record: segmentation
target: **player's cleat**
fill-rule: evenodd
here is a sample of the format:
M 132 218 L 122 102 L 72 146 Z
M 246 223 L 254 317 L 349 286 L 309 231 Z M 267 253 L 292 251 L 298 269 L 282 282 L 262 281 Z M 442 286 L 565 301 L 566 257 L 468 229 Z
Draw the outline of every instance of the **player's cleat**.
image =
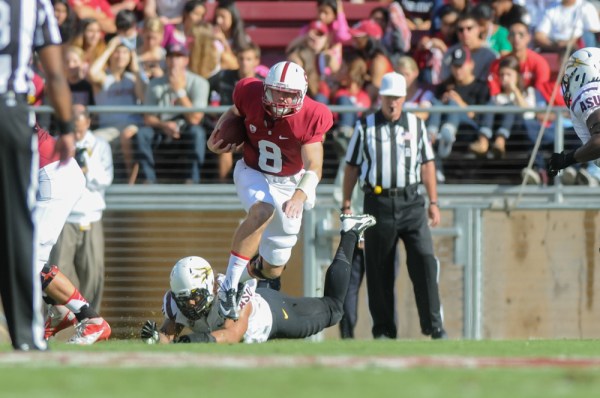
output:
M 75 326 L 77 324 L 77 320 L 75 314 L 71 311 L 64 305 L 51 305 L 48 309 L 48 311 L 45 323 L 45 332 L 44 337 L 47 341 L 51 337 L 57 334 L 58 332 L 71 326 Z
M 219 301 L 219 311 L 222 316 L 228 319 L 237 320 L 239 317 L 237 298 L 237 291 L 232 288 L 225 291 L 220 290 L 218 293 Z
M 358 234 L 359 238 L 363 235 L 364 231 L 370 227 L 376 224 L 376 220 L 373 216 L 366 214 L 359 215 L 341 214 L 340 218 L 342 225 L 342 231 L 345 232 L 354 231 Z
M 111 329 L 108 323 L 101 317 L 94 318 L 88 318 L 77 324 L 75 335 L 70 338 L 67 343 L 83 345 L 90 345 L 98 341 L 107 340 L 111 334 Z

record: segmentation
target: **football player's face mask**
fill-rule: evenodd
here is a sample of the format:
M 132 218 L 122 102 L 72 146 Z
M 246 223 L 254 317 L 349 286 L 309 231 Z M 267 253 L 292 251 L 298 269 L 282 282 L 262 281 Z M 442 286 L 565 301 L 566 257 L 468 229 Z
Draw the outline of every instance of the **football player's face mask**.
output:
M 564 75 L 561 82 L 561 86 L 565 103 L 570 108 L 571 102 L 581 87 L 591 82 L 600 81 L 600 49 L 593 47 L 587 47 L 574 52 L 570 57 L 566 63 Z
M 274 118 L 281 118 L 293 115 L 301 110 L 307 89 L 307 82 L 304 70 L 298 65 L 289 61 L 278 63 L 271 68 L 264 82 L 263 102 L 263 106 L 266 112 Z
M 171 292 L 172 295 L 178 308 L 186 318 L 193 320 L 197 320 L 207 313 L 213 300 L 213 295 L 206 289 L 194 289 L 187 295 L 176 296 L 175 293 Z
M 191 320 L 198 320 L 209 311 L 213 301 L 214 276 L 212 269 L 207 261 L 200 257 L 191 256 L 182 259 L 177 262 L 173 268 L 170 279 L 171 294 L 178 308 L 185 317 Z

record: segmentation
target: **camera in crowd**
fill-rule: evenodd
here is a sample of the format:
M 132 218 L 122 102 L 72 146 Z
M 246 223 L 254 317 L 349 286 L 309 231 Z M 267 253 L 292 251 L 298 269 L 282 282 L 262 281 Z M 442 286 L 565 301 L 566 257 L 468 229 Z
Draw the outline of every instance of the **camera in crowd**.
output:
M 79 146 L 76 150 L 74 158 L 80 167 L 84 170 L 87 168 L 87 162 L 85 154 L 87 152 L 87 148 L 83 147 L 79 148 Z

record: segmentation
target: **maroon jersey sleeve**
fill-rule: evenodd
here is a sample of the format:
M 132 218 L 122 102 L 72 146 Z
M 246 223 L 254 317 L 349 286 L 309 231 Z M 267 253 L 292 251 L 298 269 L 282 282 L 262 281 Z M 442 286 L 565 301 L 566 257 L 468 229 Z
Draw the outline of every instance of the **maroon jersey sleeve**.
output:
M 304 101 L 303 109 L 299 114 L 294 116 L 298 118 L 297 123 L 299 128 L 305 128 L 305 133 L 301 144 L 308 144 L 323 141 L 325 133 L 330 130 L 333 124 L 333 116 L 330 110 L 323 104 L 306 97 Z
M 244 78 L 237 83 L 234 89 L 233 96 L 233 101 L 241 116 L 246 117 L 247 113 L 251 106 L 262 99 L 263 82 L 255 78 Z

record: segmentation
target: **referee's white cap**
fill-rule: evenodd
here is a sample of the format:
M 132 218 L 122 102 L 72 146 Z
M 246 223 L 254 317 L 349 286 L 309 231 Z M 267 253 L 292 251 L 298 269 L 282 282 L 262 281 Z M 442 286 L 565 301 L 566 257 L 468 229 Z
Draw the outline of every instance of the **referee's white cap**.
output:
M 383 76 L 380 88 L 379 94 L 382 96 L 387 96 L 402 97 L 406 96 L 406 82 L 405 78 L 401 74 L 394 72 L 389 72 Z

